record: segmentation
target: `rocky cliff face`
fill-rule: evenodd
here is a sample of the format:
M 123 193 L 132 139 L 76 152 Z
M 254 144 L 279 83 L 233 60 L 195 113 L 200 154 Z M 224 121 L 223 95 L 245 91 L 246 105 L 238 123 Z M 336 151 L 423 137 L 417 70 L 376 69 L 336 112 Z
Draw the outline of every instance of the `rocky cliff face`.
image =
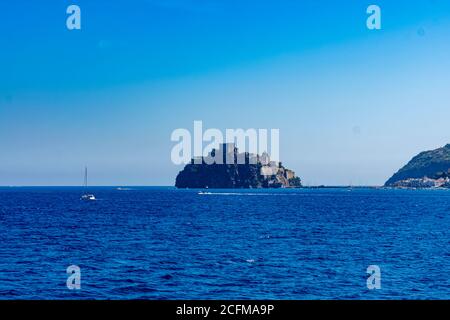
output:
M 231 148 L 231 158 L 229 152 L 224 152 L 223 158 L 234 159 L 231 161 L 223 161 L 223 163 L 211 163 L 208 159 L 202 158 L 199 164 L 194 163 L 194 159 L 177 175 L 175 185 L 178 188 L 269 188 L 292 187 L 301 187 L 301 180 L 295 176 L 294 172 L 284 167 L 279 163 L 270 162 L 270 159 L 263 161 L 260 156 L 250 161 L 254 156 L 247 153 L 238 155 L 237 148 Z M 223 145 L 222 150 L 212 150 L 209 156 L 214 155 L 223 150 L 230 150 L 229 146 Z M 237 159 L 242 156 L 240 159 L 245 159 L 245 163 L 241 164 Z
M 442 148 L 434 150 L 423 152 L 413 158 L 407 165 L 402 168 L 387 181 L 385 185 L 393 187 L 415 187 L 419 188 L 442 187 L 446 187 L 450 186 L 450 144 L 448 144 Z

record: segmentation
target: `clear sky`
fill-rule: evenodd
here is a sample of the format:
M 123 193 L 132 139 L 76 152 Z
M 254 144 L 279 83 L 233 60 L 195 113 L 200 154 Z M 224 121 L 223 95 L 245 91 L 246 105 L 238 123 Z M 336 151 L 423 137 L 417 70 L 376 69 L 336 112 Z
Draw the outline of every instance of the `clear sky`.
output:
M 284 165 L 296 171 L 306 184 L 373 185 L 381 184 L 418 152 L 449 144 L 450 94 L 450 2 L 446 0 L 303 1 L 257 0 L 136 0 L 130 1 L 46 0 L 16 0 L 3 3 L 0 12 L 0 185 L 80 185 L 83 179 L 83 166 L 89 165 L 91 185 L 173 185 L 176 174 L 182 168 L 171 163 L 170 152 L 175 143 L 170 141 L 171 132 L 179 127 L 193 130 L 193 120 L 202 120 L 205 128 L 280 128 L 281 154 Z M 382 30 L 366 29 L 366 8 L 371 4 L 380 5 L 382 12 Z M 66 27 L 66 9 L 72 3 L 81 7 L 82 30 L 69 31 Z

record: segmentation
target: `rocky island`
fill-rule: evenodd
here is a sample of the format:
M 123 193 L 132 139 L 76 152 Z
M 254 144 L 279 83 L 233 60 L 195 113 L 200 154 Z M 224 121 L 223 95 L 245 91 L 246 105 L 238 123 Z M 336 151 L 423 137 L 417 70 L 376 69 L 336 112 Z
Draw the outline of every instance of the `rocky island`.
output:
M 261 156 L 248 153 L 239 153 L 234 144 L 228 143 L 221 145 L 218 150 L 213 149 L 207 157 L 195 158 L 191 160 L 177 176 L 175 186 L 178 188 L 272 188 L 301 187 L 301 181 L 299 177 L 296 177 L 295 172 L 284 167 L 281 162 L 270 161 L 268 154 L 264 152 Z M 212 161 L 218 157 L 224 160 L 219 163 Z
M 386 187 L 409 188 L 450 188 L 450 143 L 445 146 L 434 150 L 422 152 L 416 156 L 406 165 L 391 177 L 385 184 Z

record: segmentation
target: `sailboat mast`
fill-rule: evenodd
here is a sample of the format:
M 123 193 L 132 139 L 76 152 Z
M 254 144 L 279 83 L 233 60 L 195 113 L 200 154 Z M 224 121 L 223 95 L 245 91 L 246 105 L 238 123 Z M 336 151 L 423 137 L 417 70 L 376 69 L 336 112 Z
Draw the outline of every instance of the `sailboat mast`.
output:
M 84 187 L 87 188 L 88 184 L 88 170 L 86 165 L 85 170 L 84 183 Z

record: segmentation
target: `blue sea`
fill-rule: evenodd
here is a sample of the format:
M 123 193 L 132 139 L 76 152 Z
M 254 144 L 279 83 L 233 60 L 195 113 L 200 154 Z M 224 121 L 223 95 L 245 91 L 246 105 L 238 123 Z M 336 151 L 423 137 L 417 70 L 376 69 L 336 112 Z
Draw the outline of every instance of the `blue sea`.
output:
M 199 194 L 199 190 L 180 190 L 154 187 L 119 189 L 113 187 L 91 188 L 98 200 L 93 202 L 79 201 L 83 189 L 67 187 L 0 188 L 0 299 L 450 299 L 450 190 L 321 189 L 237 190 L 207 190 L 207 194 Z M 81 290 L 68 290 L 66 268 L 75 264 L 81 269 Z M 379 265 L 381 273 L 381 289 L 367 289 L 368 265 Z

